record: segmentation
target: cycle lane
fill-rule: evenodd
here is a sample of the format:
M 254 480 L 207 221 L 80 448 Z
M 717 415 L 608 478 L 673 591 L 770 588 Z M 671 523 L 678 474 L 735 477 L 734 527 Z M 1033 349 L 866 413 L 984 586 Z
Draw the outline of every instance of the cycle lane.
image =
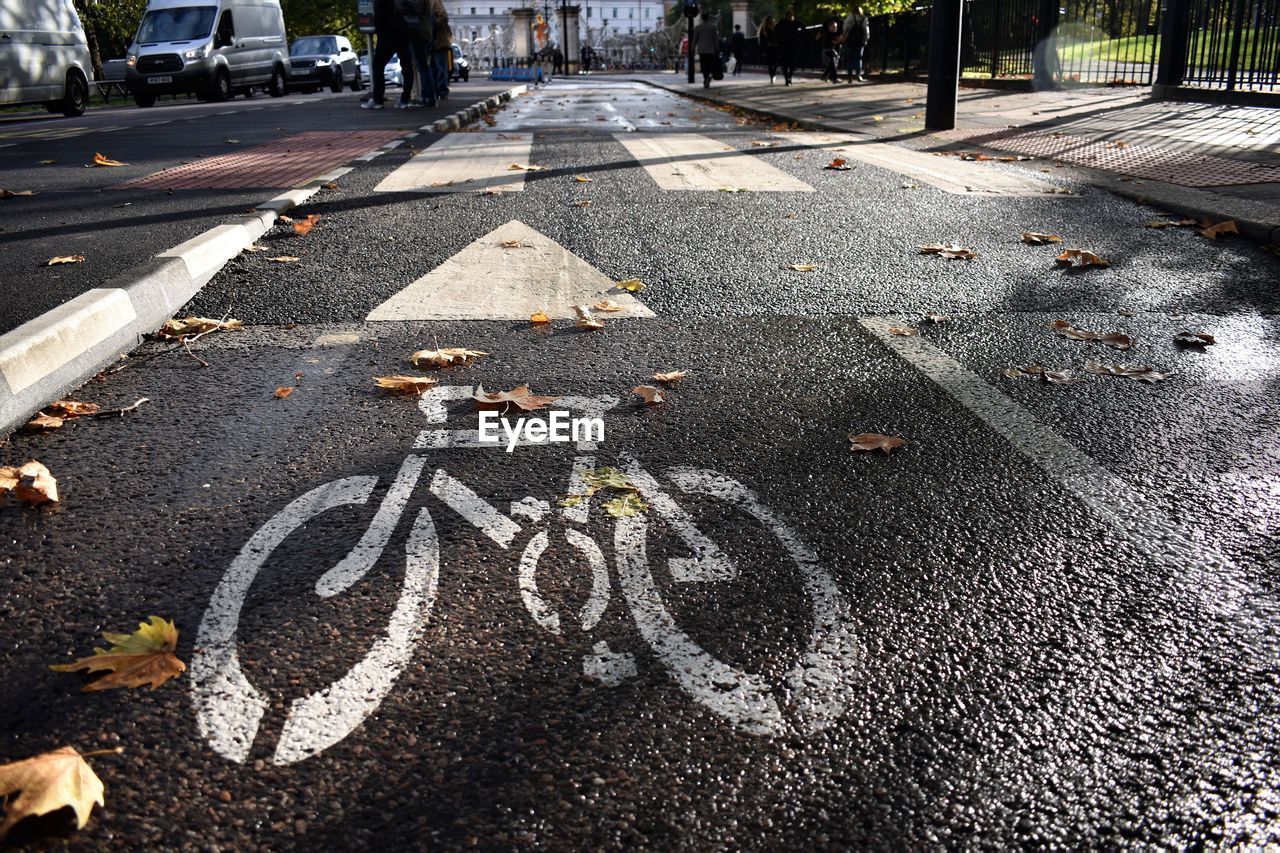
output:
M 110 378 L 110 395 L 155 397 L 147 422 L 104 422 L 14 443 L 34 447 L 60 478 L 64 504 L 55 514 L 7 516 L 25 547 L 7 601 L 6 640 L 18 649 L 8 678 L 27 698 L 6 704 L 6 728 L 31 744 L 81 729 L 128 741 L 101 825 L 122 837 L 178 842 L 185 826 L 232 842 L 249 825 L 276 842 L 329 839 L 426 837 L 463 845 L 469 835 L 556 844 L 737 843 L 826 835 L 837 844 L 889 837 L 1061 838 L 1085 830 L 1103 840 L 1126 827 L 1116 791 L 1140 782 L 1145 796 L 1187 795 L 1196 772 L 1153 782 L 1141 757 L 1193 763 L 1224 744 L 1225 726 L 1244 725 L 1255 737 L 1268 716 L 1245 720 L 1229 679 L 1251 671 L 1232 638 L 1204 636 L 1202 604 L 1041 469 L 1010 456 L 1007 444 L 849 318 L 710 321 L 618 320 L 600 334 L 506 322 L 260 330 L 208 339 L 206 370 L 179 351 Z M 852 641 L 841 663 L 841 709 L 816 733 L 795 723 L 761 736 L 700 698 L 637 619 L 624 543 L 596 501 L 586 524 L 552 516 L 535 521 L 513 508 L 528 496 L 552 504 L 571 491 L 570 470 L 582 455 L 602 465 L 636 461 L 739 568 L 729 579 L 680 584 L 669 558 L 696 556 L 670 519 L 648 512 L 647 566 L 672 621 L 708 655 L 761 679 L 787 704 L 813 628 L 813 590 L 777 532 L 716 496 L 682 490 L 672 468 L 712 469 L 741 483 L 816 560 L 847 602 Z M 380 395 L 370 377 L 392 371 L 429 332 L 494 354 L 439 376 L 444 384 L 498 389 L 528 381 L 538 393 L 618 398 L 601 445 L 413 450 L 421 430 L 440 428 L 415 400 Z M 239 615 L 238 652 L 248 680 L 270 700 L 245 754 L 229 755 L 200 723 L 198 626 L 248 541 L 299 496 L 336 479 L 378 477 L 366 503 L 329 508 L 264 556 Z M 313 756 L 277 764 L 295 701 L 338 680 L 379 644 L 405 587 L 415 518 L 425 508 L 438 538 L 439 574 L 422 630 L 384 699 L 344 738 Z M 155 610 L 178 621 L 191 675 L 153 694 L 79 697 L 74 679 L 41 671 L 111 620 L 142 618 Z M 316 581 L 366 536 L 406 458 L 421 458 L 421 473 L 371 573 L 331 598 L 316 596 Z M 439 496 L 439 470 L 519 527 L 503 548 Z M 560 616 L 560 634 L 547 630 L 521 588 L 520 555 L 541 529 L 552 544 L 537 562 L 537 595 Z M 588 632 L 577 617 L 593 597 L 595 567 L 564 535 L 572 528 L 599 545 L 610 577 L 608 602 Z M 635 407 L 628 391 L 655 370 L 679 367 L 691 372 L 662 408 Z M 888 459 L 847 453 L 850 430 L 906 435 L 912 443 Z M 152 765 L 175 773 L 180 790 L 162 822 L 145 802 Z M 786 364 L 744 362 L 735 355 L 744 334 L 769 351 L 790 351 Z M 446 428 L 477 426 L 467 403 L 449 405 Z M 1204 832 L 1191 805 L 1173 831 Z M 270 393 L 304 372 L 287 400 Z M 1223 658 L 1205 673 L 1196 653 Z M 84 469 L 83 458 L 112 460 L 100 470 Z M 713 680 L 708 696 L 738 688 Z

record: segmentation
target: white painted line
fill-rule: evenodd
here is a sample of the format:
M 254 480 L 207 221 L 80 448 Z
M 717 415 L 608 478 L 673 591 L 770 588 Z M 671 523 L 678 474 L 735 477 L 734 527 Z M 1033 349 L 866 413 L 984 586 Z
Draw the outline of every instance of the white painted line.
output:
M 626 680 L 637 675 L 637 668 L 633 654 L 627 653 L 613 653 L 605 640 L 594 644 L 592 654 L 583 658 L 583 675 L 594 679 L 609 687 L 617 686 Z
M 727 150 L 723 142 L 698 134 L 614 134 L 614 138 L 624 146 L 662 190 L 715 191 L 726 188 L 744 189 L 756 192 L 813 192 L 813 187 L 766 162 L 762 158 L 734 150 Z
M 692 557 L 673 557 L 668 560 L 668 568 L 673 580 L 680 582 L 707 582 L 731 580 L 737 577 L 738 569 L 730 559 L 712 542 L 696 528 L 691 517 L 661 490 L 656 480 L 633 461 L 627 468 L 627 477 L 637 488 L 644 499 L 668 525 L 692 552 Z
M 0 371 L 13 394 L 18 394 L 56 371 L 74 358 L 87 351 L 136 319 L 136 313 L 125 289 L 92 289 L 0 336 Z
M 161 126 L 169 124 L 173 120 L 161 120 L 145 123 L 142 125 L 145 127 L 154 127 Z
M 528 321 L 531 314 L 542 309 L 552 318 L 565 319 L 574 317 L 573 305 L 594 303 L 606 295 L 624 308 L 603 317 L 654 317 L 651 311 L 628 293 L 611 293 L 614 281 L 553 240 L 514 219 L 477 240 L 372 310 L 366 319 L 371 321 L 508 319 Z M 505 248 L 503 241 L 520 241 L 521 248 Z
M 586 557 L 592 573 L 592 590 L 580 613 L 582 631 L 588 632 L 595 628 L 607 609 L 610 598 L 610 577 L 607 563 L 602 551 L 595 540 L 572 528 L 565 530 L 566 541 L 573 547 Z
M 581 500 L 571 506 L 561 507 L 561 515 L 567 521 L 579 524 L 586 524 L 589 519 L 589 511 L 591 500 L 587 495 L 589 486 L 586 480 L 586 473 L 595 468 L 595 458 L 580 456 L 575 458 L 569 479 L 568 490 L 568 495 L 582 496 Z
M 375 186 L 375 192 L 407 192 L 448 193 L 491 190 L 506 192 L 524 191 L 525 172 L 511 169 L 511 165 L 529 165 L 533 134 L 505 134 L 451 134 L 444 136 L 403 164 Z
M 546 531 L 539 531 L 531 540 L 522 554 L 518 569 L 518 585 L 523 603 L 533 619 L 540 626 L 554 635 L 560 635 L 560 621 L 558 615 L 539 593 L 536 581 L 536 572 L 538 561 L 548 546 L 548 536 Z
M 1075 496 L 1136 549 L 1176 572 L 1169 577 L 1182 585 L 1212 613 L 1226 615 L 1239 611 L 1245 594 L 1238 584 L 1232 563 L 1189 535 L 1185 525 L 1163 514 L 1148 497 L 1115 476 L 1027 411 L 924 339 L 889 334 L 893 321 L 878 316 L 859 319 L 860 324 L 877 337 L 882 343 L 921 372 L 1010 443 L 1020 453 Z
M 502 548 L 506 548 L 520 531 L 520 525 L 503 514 L 466 486 L 442 470 L 437 470 L 429 490 Z
M 998 168 L 992 168 L 992 164 L 966 161 L 959 158 L 938 156 L 888 143 L 868 141 L 845 135 L 811 132 L 773 134 L 783 140 L 830 151 L 833 156 L 869 164 L 923 182 L 952 194 L 991 196 L 1036 196 L 1056 194 L 1057 187 L 1052 183 Z

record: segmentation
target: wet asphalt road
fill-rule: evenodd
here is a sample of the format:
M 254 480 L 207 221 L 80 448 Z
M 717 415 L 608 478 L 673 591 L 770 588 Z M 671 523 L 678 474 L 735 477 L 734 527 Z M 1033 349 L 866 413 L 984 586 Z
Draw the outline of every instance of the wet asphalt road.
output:
M 831 152 L 752 147 L 769 129 L 641 87 L 557 85 L 502 112 L 491 132 L 536 132 L 526 191 L 499 196 L 375 194 L 372 187 L 410 156 L 398 150 L 348 175 L 304 210 L 323 217 L 305 239 L 280 230 L 263 241 L 303 260 L 281 268 L 250 254 L 229 265 L 188 308 L 251 325 L 194 344 L 207 368 L 173 345 L 144 344 L 129 366 L 78 395 L 111 406 L 152 399 L 136 416 L 11 437 L 0 462 L 39 458 L 58 476 L 64 502 L 54 511 L 0 510 L 6 541 L 0 635 L 8 652 L 0 717 L 8 759 L 71 743 L 84 750 L 124 744 L 123 756 L 92 759 L 108 790 L 87 829 L 63 836 L 57 818 L 24 828 L 25 837 L 78 847 L 740 848 L 1268 845 L 1279 841 L 1276 540 L 1280 524 L 1275 257 L 1251 245 L 1143 228 L 1155 212 L 1099 193 L 1017 200 L 956 197 L 871 166 L 827 173 Z M 364 323 L 370 309 L 511 218 L 528 223 L 614 278 L 642 277 L 655 319 L 616 320 L 594 333 L 508 321 Z M 370 377 L 411 370 L 403 358 L 435 343 L 484 349 L 492 356 L 439 374 L 442 384 L 615 398 L 601 445 L 413 450 L 420 430 L 441 428 L 412 400 L 377 393 Z M 354 477 L 377 477 L 366 502 L 336 506 L 260 549 L 235 632 L 244 677 L 268 699 L 243 753 L 230 758 L 218 732 L 245 733 L 201 713 L 198 635 L 247 541 L 303 493 Z M 438 543 L 439 573 L 405 666 L 376 708 L 337 743 L 294 763 L 276 764 L 299 698 L 324 689 L 386 643 L 428 540 Z M 663 192 L 594 121 L 641 123 L 652 113 L 759 157 L 815 186 L 816 194 Z M 723 577 L 681 582 L 679 557 L 696 556 L 678 514 L 651 509 L 642 525 L 613 522 L 593 500 L 587 519 L 519 516 L 512 503 L 563 498 L 576 458 L 645 471 L 737 569 Z M 158 690 L 81 696 L 76 678 L 44 669 L 155 612 L 177 621 L 189 673 Z M 376 563 L 344 592 L 322 599 L 315 582 L 366 537 L 407 459 L 422 462 Z M 1111 269 L 1072 273 L 1053 267 L 1053 248 L 1021 245 L 1018 230 L 1052 230 L 1113 260 Z M 483 533 L 439 493 L 441 471 L 516 524 L 504 545 Z M 662 408 L 636 407 L 629 388 L 673 367 L 690 371 Z M 1151 365 L 1172 375 L 1156 385 L 1083 374 L 1085 359 Z M 595 598 L 590 557 L 570 533 L 597 543 L 608 567 L 607 603 L 589 629 L 580 615 Z M 1131 335 L 1128 354 L 1053 336 L 1048 321 Z M 1000 369 L 1032 362 L 1071 370 L 1086 381 L 1059 387 L 1003 377 Z M 849 432 L 883 432 L 910 442 L 891 456 L 848 453 Z M 955 238 L 983 253 L 970 263 L 916 255 L 918 244 Z M 537 601 L 520 584 L 521 556 L 544 530 L 550 544 L 537 563 Z M 754 688 L 778 704 L 762 735 L 740 714 Z M 1171 335 L 1186 328 L 1213 332 L 1221 343 L 1201 351 L 1176 348 Z M 444 429 L 476 428 L 476 417 L 465 403 L 448 405 Z M 877 338 L 878 318 L 920 329 L 915 339 Z M 680 636 L 708 657 L 681 657 Z M 287 400 L 271 394 L 303 373 Z M 670 616 L 654 630 L 653 600 Z M 225 683 L 210 703 L 227 710 Z

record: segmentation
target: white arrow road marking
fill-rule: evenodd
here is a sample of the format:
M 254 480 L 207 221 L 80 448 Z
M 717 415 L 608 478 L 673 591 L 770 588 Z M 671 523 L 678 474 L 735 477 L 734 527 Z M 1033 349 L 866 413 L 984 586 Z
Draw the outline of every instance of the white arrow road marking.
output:
M 814 192 L 812 186 L 773 166 L 760 157 L 734 150 L 726 151 L 724 142 L 699 134 L 615 134 L 614 138 L 624 146 L 662 190 L 717 191 L 724 188 L 735 188 L 758 192 Z
M 1059 188 L 1049 182 L 997 168 L 992 168 L 992 164 L 964 161 L 957 157 L 941 157 L 888 143 L 871 141 L 847 135 L 801 132 L 774 135 L 785 142 L 826 149 L 835 157 L 862 162 L 918 180 L 952 194 L 995 196 L 1033 196 L 1055 194 Z
M 371 321 L 434 320 L 529 320 L 531 314 L 540 310 L 557 319 L 575 318 L 574 305 L 595 303 L 614 287 L 614 281 L 552 239 L 514 219 L 478 239 L 374 309 L 366 318 Z M 607 317 L 654 317 L 653 312 L 628 293 L 607 293 L 608 298 L 624 307 Z M 520 241 L 520 248 L 505 248 L 503 242 Z
M 453 193 L 492 190 L 506 192 L 524 191 L 526 172 L 509 168 L 512 164 L 528 165 L 532 147 L 532 133 L 475 134 L 459 133 L 446 135 L 387 176 L 374 188 L 375 192 Z

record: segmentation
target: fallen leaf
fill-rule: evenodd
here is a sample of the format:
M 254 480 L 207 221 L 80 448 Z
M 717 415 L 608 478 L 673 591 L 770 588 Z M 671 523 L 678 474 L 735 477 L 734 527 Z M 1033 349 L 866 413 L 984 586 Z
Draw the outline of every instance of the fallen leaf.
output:
M 1121 350 L 1129 350 L 1132 341 L 1128 336 L 1121 333 L 1101 333 L 1076 328 L 1066 321 L 1059 319 L 1048 324 L 1058 335 L 1072 340 L 1097 342 Z
M 43 411 L 39 411 L 33 418 L 24 425 L 23 429 L 28 432 L 49 431 L 61 428 L 64 425 L 65 419 L 47 414 Z
M 99 153 L 95 153 L 93 158 L 92 165 L 99 167 L 121 167 L 129 164 L 111 159 Z
M 902 189 L 919 189 L 920 185 L 917 183 L 907 181 L 903 181 L 900 185 Z
M 51 159 L 44 160 L 38 161 L 38 165 L 55 165 L 58 161 Z
M 37 194 L 30 190 L 16 191 L 0 188 L 0 199 L 18 197 L 31 197 Z
M 1049 371 L 1038 364 L 1031 364 L 1024 367 L 1016 367 L 1006 368 L 1002 371 L 1003 375 L 1013 378 L 1024 378 L 1043 381 L 1053 384 L 1073 384 L 1082 381 L 1063 371 Z
M 848 437 L 851 443 L 851 452 L 867 452 L 879 450 L 888 455 L 895 449 L 903 446 L 907 443 L 904 439 L 875 433 L 864 433 L 860 434 L 850 434 Z
M 950 321 L 951 318 L 948 315 L 932 313 L 925 316 L 930 323 L 938 324 Z
M 81 829 L 87 824 L 94 804 L 104 806 L 104 785 L 77 750 L 68 746 L 35 757 L 0 766 L 0 802 L 4 802 L 5 818 L 0 825 L 0 838 L 4 837 L 18 822 L 29 816 L 41 816 L 69 807 L 75 813 L 77 829 Z
M 749 191 L 746 187 L 720 187 L 717 191 L 725 193 L 745 193 Z
M 491 392 L 485 392 L 482 386 L 478 386 L 472 398 L 475 402 L 477 410 L 502 410 L 512 405 L 521 410 L 527 412 L 542 408 L 559 399 L 559 397 L 534 395 L 526 384 L 509 391 Z
M 100 406 L 96 403 L 80 401 L 64 400 L 57 400 L 45 407 L 58 416 L 67 419 L 93 415 L 100 412 Z
M 680 370 L 653 374 L 653 378 L 657 381 L 664 383 L 674 383 L 680 381 L 687 375 L 687 371 Z
M 530 248 L 530 246 L 517 239 L 513 239 L 509 240 L 505 240 L 501 241 L 501 246 L 504 248 Z
M 436 367 L 444 367 L 465 364 L 481 356 L 486 356 L 490 353 L 459 347 L 450 347 L 433 350 L 422 350 L 412 353 L 409 359 L 415 366 L 421 366 L 422 362 L 426 362 Z
M 23 501 L 32 506 L 59 501 L 56 480 L 45 466 L 38 461 L 32 460 L 20 466 L 0 466 L 0 505 L 6 503 L 10 497 Z
M 1107 148 L 1113 148 L 1122 149 L 1128 147 L 1130 143 L 1126 141 L 1122 140 L 1117 140 L 1108 143 Z
M 851 169 L 846 160 L 841 158 L 835 158 L 822 168 L 829 170 L 838 170 L 842 171 Z
M 874 115 L 871 117 L 873 122 L 883 122 L 884 120 L 883 116 L 879 115 Z
M 532 165 L 513 163 L 508 168 L 508 170 L 529 171 L 542 171 L 545 167 L 537 165 Z
M 589 308 L 585 305 L 576 305 L 572 307 L 577 317 L 575 325 L 580 328 L 591 330 L 598 330 L 604 328 L 604 323 L 600 320 L 592 315 Z
M 576 206 L 580 208 L 588 208 L 592 206 L 592 201 L 588 199 L 586 199 L 571 203 L 571 206 Z
M 1001 162 L 1015 162 L 1030 161 L 1035 159 L 1034 157 L 1025 155 L 1008 155 L 995 158 Z
M 978 162 L 985 162 L 993 160 L 991 156 L 979 153 L 975 153 L 965 152 L 960 155 L 960 158 L 965 161 Z
M 1193 227 L 1198 225 L 1197 220 L 1189 218 L 1178 220 L 1157 220 L 1148 222 L 1145 227 L 1153 229 L 1162 229 L 1172 227 Z
M 1174 334 L 1174 340 L 1176 344 L 1184 346 L 1197 347 L 1203 347 L 1216 344 L 1216 341 L 1213 335 L 1206 333 L 1198 332 L 1182 331 Z
M 818 268 L 816 265 L 809 262 L 798 262 L 787 265 L 787 269 L 795 271 L 806 272 L 813 271 Z
M 1057 243 L 1063 242 L 1063 238 L 1059 235 L 1041 232 L 1027 231 L 1021 232 L 1021 238 L 1024 243 L 1034 245 Z
M 1110 267 L 1110 261 L 1089 251 L 1078 249 L 1066 249 L 1054 260 L 1059 264 L 1067 266 L 1073 266 L 1073 260 L 1077 260 L 1080 267 L 1088 267 L 1092 266 L 1103 267 Z
M 339 185 L 335 182 L 328 182 L 324 184 L 323 183 L 322 188 L 328 190 L 335 190 L 339 189 Z
M 253 244 L 242 250 L 245 253 L 255 253 L 269 251 L 269 247 L 258 244 Z
M 110 645 L 107 649 L 95 648 L 92 656 L 69 663 L 49 666 L 51 670 L 61 672 L 84 670 L 90 673 L 105 671 L 111 673 L 82 687 L 83 693 L 115 688 L 129 688 L 147 685 L 154 689 L 185 671 L 186 667 L 174 654 L 178 638 L 178 631 L 174 624 L 154 614 L 147 622 L 139 623 L 138 630 L 131 634 L 104 632 L 103 637 Z
M 620 281 L 615 284 L 616 289 L 632 292 L 643 290 L 647 287 L 640 279 L 629 279 Z
M 613 518 L 620 518 L 629 517 L 641 514 L 646 511 L 649 507 L 637 493 L 627 493 L 610 499 L 603 504 L 603 510 Z
M 321 217 L 320 214 L 309 214 L 302 220 L 293 222 L 292 226 L 295 234 L 299 236 L 306 236 L 314 227 Z
M 50 259 L 46 262 L 46 266 L 81 263 L 86 259 L 83 255 L 74 255 L 70 256 L 57 256 Z
M 1096 362 L 1090 361 L 1085 364 L 1086 371 L 1094 374 L 1119 376 L 1149 383 L 1154 383 L 1168 378 L 1170 374 L 1159 372 L 1148 366 L 1112 365 L 1107 365 Z
M 228 138 L 224 140 L 225 144 L 234 145 L 240 144 L 240 140 L 235 138 Z
M 544 311 L 540 310 L 532 314 L 530 318 L 531 323 L 538 324 L 546 324 L 551 322 L 549 315 Z
M 295 263 L 300 261 L 300 257 L 284 255 L 266 258 L 266 261 L 280 264 Z
M 1217 239 L 1221 236 L 1240 233 L 1234 220 L 1228 220 L 1212 225 L 1208 224 L 1208 219 L 1199 224 L 1204 225 L 1199 232 L 1200 235 L 1211 239 Z
M 274 390 L 274 396 L 281 399 L 285 399 L 291 395 L 295 389 L 293 386 L 281 386 Z
M 606 298 L 599 301 L 591 306 L 593 309 L 610 313 L 618 312 L 624 310 L 624 306 Z
M 652 405 L 664 403 L 666 402 L 664 393 L 658 387 L 647 385 L 642 385 L 634 387 L 632 392 L 641 397 L 645 405 Z
M 978 253 L 955 242 L 947 244 L 938 243 L 923 245 L 919 250 L 921 254 L 935 254 L 947 259 L 959 259 L 968 260 L 978 257 Z
M 222 321 L 203 317 L 189 316 L 181 319 L 170 319 L 155 333 L 156 337 L 167 339 L 174 339 L 216 331 L 238 330 L 243 328 L 243 321 L 232 319 Z
M 383 377 L 375 376 L 374 381 L 378 387 L 400 394 L 419 394 L 437 384 L 437 380 L 429 377 L 419 377 L 403 375 L 392 375 Z
M 593 179 L 589 177 L 583 176 L 575 176 L 573 180 L 579 183 L 588 183 L 593 181 Z

